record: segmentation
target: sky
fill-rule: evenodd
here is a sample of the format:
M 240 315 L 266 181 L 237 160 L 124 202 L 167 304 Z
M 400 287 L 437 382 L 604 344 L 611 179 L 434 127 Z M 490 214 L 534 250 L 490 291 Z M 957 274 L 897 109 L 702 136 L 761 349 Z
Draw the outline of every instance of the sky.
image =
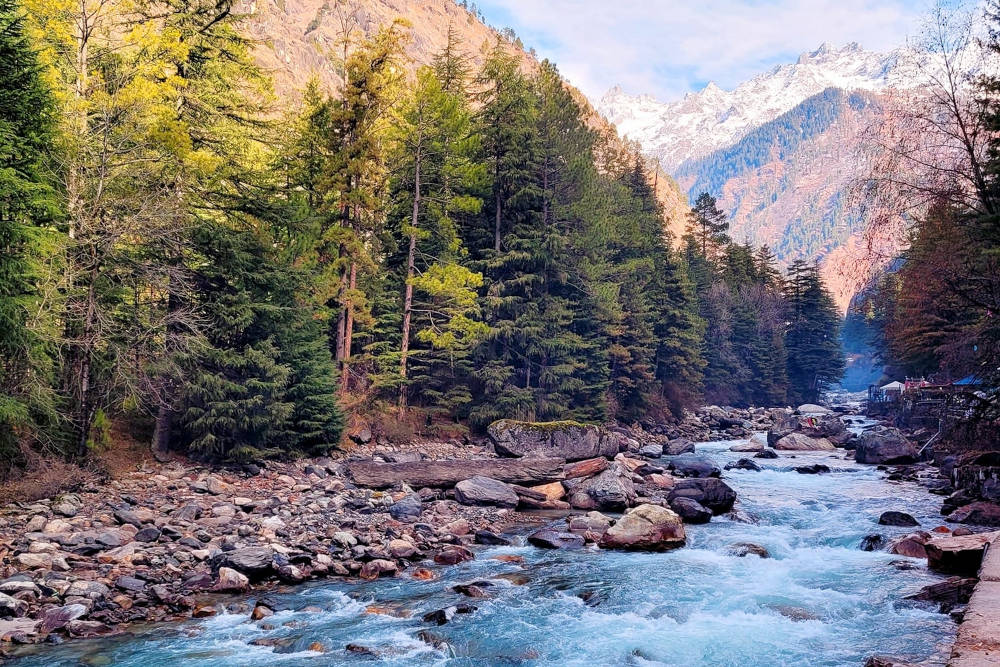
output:
M 930 7 L 930 0 L 476 0 L 479 7 L 491 26 L 513 28 L 527 48 L 534 47 L 540 56 L 555 61 L 565 76 L 594 100 L 618 83 L 630 94 L 650 94 L 663 101 L 676 100 L 686 92 L 702 89 L 710 80 L 727 90 L 779 63 L 794 62 L 800 53 L 813 51 L 826 41 L 835 47 L 856 41 L 868 50 L 889 50 L 905 43 L 908 37 L 916 34 Z

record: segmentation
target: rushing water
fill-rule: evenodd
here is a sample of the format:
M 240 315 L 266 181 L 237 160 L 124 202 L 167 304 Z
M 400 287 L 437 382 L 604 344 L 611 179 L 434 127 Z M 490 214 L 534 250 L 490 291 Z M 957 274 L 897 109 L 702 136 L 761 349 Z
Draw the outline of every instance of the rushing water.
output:
M 242 613 L 145 630 L 123 637 L 43 648 L 18 665 L 201 665 L 208 666 L 378 664 L 407 665 L 663 665 L 684 666 L 859 665 L 874 652 L 942 665 L 955 629 L 948 617 L 903 601 L 903 596 L 939 579 L 920 561 L 857 548 L 862 537 L 876 531 L 891 537 L 907 530 L 875 525 L 880 512 L 891 509 L 908 510 L 927 530 L 939 524 L 938 501 L 914 484 L 887 482 L 874 467 L 857 466 L 837 452 L 758 461 L 764 471 L 727 471 L 724 478 L 739 492 L 738 508 L 757 524 L 717 518 L 705 526 L 689 526 L 687 548 L 666 553 L 648 554 L 590 550 L 553 552 L 526 546 L 483 548 L 475 561 L 439 570 L 440 579 L 420 582 L 405 576 L 371 583 L 325 582 L 304 586 L 276 596 L 291 608 L 263 621 L 275 628 L 266 630 Z M 438 628 L 420 620 L 424 613 L 463 602 L 479 608 Z M 490 579 L 490 599 L 469 599 L 449 590 L 454 584 Z M 737 541 L 763 545 L 773 557 L 733 557 L 726 548 Z M 723 463 L 746 455 L 727 452 L 728 442 L 699 444 L 699 451 Z M 834 472 L 821 475 L 798 474 L 791 466 L 825 462 Z M 349 642 L 371 648 L 378 658 L 346 652 Z M 523 556 L 523 565 L 496 560 L 501 553 Z M 392 610 L 400 616 L 366 613 L 369 604 Z M 251 645 L 262 638 L 279 639 L 280 647 Z M 325 654 L 307 650 L 314 641 L 326 646 Z M 323 611 L 298 611 L 310 605 Z

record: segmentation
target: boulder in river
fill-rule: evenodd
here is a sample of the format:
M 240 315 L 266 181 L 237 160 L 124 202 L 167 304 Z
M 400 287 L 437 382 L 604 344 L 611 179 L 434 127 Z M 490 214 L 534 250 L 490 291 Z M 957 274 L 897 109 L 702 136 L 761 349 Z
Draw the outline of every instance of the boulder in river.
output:
M 274 550 L 269 547 L 247 547 L 241 549 L 237 549 L 221 554 L 219 562 L 220 567 L 227 567 L 245 575 L 252 580 L 262 579 L 272 572 L 273 564 Z
M 536 423 L 503 419 L 491 423 L 487 431 L 496 452 L 502 456 L 515 457 L 536 457 L 540 456 L 557 457 L 572 461 L 601 457 L 612 457 L 620 451 L 622 436 L 602 427 L 571 421 L 564 421 Z
M 924 558 L 927 556 L 926 545 L 928 538 L 928 534 L 921 532 L 915 532 L 893 540 L 888 549 L 889 553 L 901 555 L 914 558 Z
M 697 478 L 718 477 L 722 474 L 719 468 L 711 459 L 700 456 L 686 454 L 672 458 L 666 466 L 677 475 L 685 477 Z
M 672 502 L 677 498 L 686 497 L 694 500 L 710 510 L 717 515 L 731 510 L 737 498 L 735 491 L 719 478 L 699 478 L 697 479 L 683 479 L 678 481 L 668 496 L 668 502 Z
M 599 543 L 602 547 L 610 549 L 639 550 L 665 550 L 683 546 L 686 539 L 683 522 L 680 517 L 672 510 L 655 505 L 643 504 L 629 511 L 604 533 Z
M 881 514 L 878 521 L 880 525 L 896 526 L 907 527 L 918 526 L 919 522 L 911 515 L 907 513 L 899 511 L 886 511 Z
M 770 553 L 765 547 L 751 542 L 738 542 L 728 546 L 727 551 L 730 555 L 738 557 L 745 557 L 749 555 L 754 555 L 763 559 L 770 558 Z
M 675 498 L 670 503 L 670 508 L 682 518 L 685 523 L 698 524 L 709 522 L 712 516 L 712 511 L 703 506 L 695 500 L 688 497 L 681 496 Z
M 776 459 L 780 457 L 774 450 L 769 448 L 766 448 L 754 455 L 754 458 L 767 459 Z
M 885 536 L 880 534 L 870 534 L 861 539 L 859 547 L 862 551 L 871 552 L 880 549 L 885 543 Z
M 687 453 L 695 453 L 695 444 L 691 441 L 685 438 L 677 438 L 667 442 L 663 446 L 663 454 L 669 456 L 675 456 Z
M 593 502 L 592 507 L 582 507 L 585 509 L 622 510 L 634 504 L 637 496 L 631 477 L 621 464 L 615 463 L 606 470 L 590 480 L 586 481 L 578 491 L 584 491 Z
M 734 452 L 759 452 L 763 450 L 768 446 L 766 434 L 758 433 L 750 437 L 747 441 L 735 444 L 728 449 Z
M 918 454 L 916 447 L 908 440 L 903 435 L 898 429 L 890 427 L 878 427 L 861 433 L 855 452 L 855 461 L 859 463 L 878 464 L 901 464 L 912 463 L 916 461 Z
M 459 503 L 467 505 L 492 505 L 500 507 L 515 508 L 519 502 L 517 494 L 511 486 L 498 480 L 482 476 L 476 476 L 460 482 L 455 486 L 455 498 Z
M 559 549 L 575 549 L 583 547 L 584 543 L 584 539 L 582 536 L 568 532 L 563 532 L 550 529 L 542 529 L 529 535 L 527 539 L 529 543 L 540 548 Z
M 793 451 L 834 450 L 835 446 L 826 438 L 814 438 L 799 432 L 792 432 L 773 443 L 774 450 Z
M 832 470 L 826 465 L 817 463 L 808 465 L 797 466 L 793 469 L 800 474 L 815 474 L 828 473 Z
M 750 459 L 746 458 L 742 458 L 734 462 L 730 462 L 723 467 L 726 471 L 736 469 L 754 471 L 759 471 L 761 470 L 760 466 L 755 463 Z

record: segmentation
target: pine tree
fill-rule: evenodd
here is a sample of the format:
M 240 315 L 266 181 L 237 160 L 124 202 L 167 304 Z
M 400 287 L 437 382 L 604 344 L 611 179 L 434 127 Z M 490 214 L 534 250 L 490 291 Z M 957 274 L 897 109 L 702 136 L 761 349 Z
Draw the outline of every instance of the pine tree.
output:
M 832 297 L 823 284 L 817 268 L 799 260 L 789 267 L 785 293 L 787 321 L 786 339 L 789 397 L 795 402 L 815 402 L 823 390 L 840 379 L 846 364 L 840 341 L 840 317 Z
M 51 420 L 54 407 L 46 375 L 50 359 L 42 341 L 31 328 L 32 312 L 36 311 L 39 298 L 37 264 L 44 236 L 52 235 L 41 226 L 52 221 L 58 213 L 58 203 L 45 167 L 54 139 L 54 101 L 42 78 L 42 70 L 26 32 L 24 12 L 17 0 L 0 0 L 0 473 L 16 460 L 18 437 L 32 435 L 44 411 Z
M 706 192 L 702 192 L 698 197 L 689 215 L 687 231 L 695 240 L 702 257 L 707 258 L 713 258 L 720 248 L 730 242 L 725 232 L 730 228 L 725 213 L 718 208 L 716 199 Z

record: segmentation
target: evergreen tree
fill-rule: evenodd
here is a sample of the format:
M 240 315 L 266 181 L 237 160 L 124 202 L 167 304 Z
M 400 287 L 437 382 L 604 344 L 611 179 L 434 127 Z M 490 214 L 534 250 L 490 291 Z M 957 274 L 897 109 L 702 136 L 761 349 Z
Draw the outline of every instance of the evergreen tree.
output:
M 725 213 L 718 208 L 716 199 L 707 192 L 703 192 L 698 197 L 689 215 L 687 233 L 695 239 L 695 244 L 703 258 L 713 258 L 718 250 L 730 241 L 726 231 L 730 228 Z
M 816 402 L 824 389 L 840 380 L 846 365 L 839 334 L 841 319 L 831 296 L 820 278 L 818 268 L 799 260 L 789 267 L 785 293 L 786 313 L 788 323 L 785 338 L 790 399 L 795 402 Z
M 55 193 L 45 168 L 47 157 L 53 146 L 54 104 L 50 92 L 42 81 L 42 71 L 26 33 L 24 12 L 17 0 L 0 0 L 0 472 L 6 472 L 7 465 L 15 461 L 19 437 L 33 435 L 38 422 L 43 416 L 50 420 L 54 408 L 46 373 L 50 361 L 43 342 L 31 328 L 32 312 L 36 311 L 39 297 L 37 263 L 43 245 L 44 225 L 52 221 L 58 209 Z

